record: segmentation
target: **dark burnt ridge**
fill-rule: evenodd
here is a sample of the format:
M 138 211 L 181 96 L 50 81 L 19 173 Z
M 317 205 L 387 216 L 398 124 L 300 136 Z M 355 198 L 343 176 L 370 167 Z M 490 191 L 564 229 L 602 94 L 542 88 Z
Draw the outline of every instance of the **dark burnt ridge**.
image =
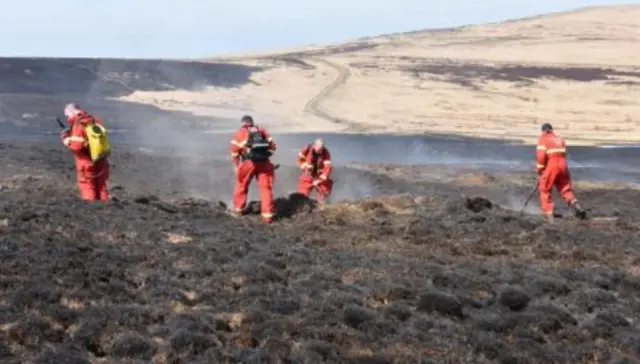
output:
M 399 66 L 399 70 L 411 73 L 418 78 L 423 78 L 433 76 L 444 76 L 448 81 L 462 86 L 476 88 L 481 84 L 487 81 L 504 81 L 516 83 L 522 86 L 530 86 L 540 79 L 547 78 L 581 82 L 606 81 L 611 84 L 619 84 L 628 85 L 640 82 L 640 70 L 625 71 L 602 67 L 562 67 L 517 65 L 518 64 L 495 66 L 469 62 L 453 62 L 444 60 L 440 61 L 419 59 L 408 57 L 399 57 L 398 60 L 409 61 L 411 65 Z M 368 64 L 362 63 L 356 63 L 351 66 L 363 68 L 379 68 L 378 64 L 372 63 Z M 380 57 L 380 61 L 384 62 L 385 57 Z M 634 78 L 638 80 L 629 80 L 624 78 Z
M 113 178 L 127 184 L 112 187 L 113 200 L 106 205 L 78 202 L 68 158 L 51 148 L 1 144 L 0 197 L 0 362 L 5 363 L 323 363 L 625 363 L 640 358 L 637 293 L 640 288 L 638 250 L 640 193 L 632 190 L 600 191 L 580 194 L 595 206 L 616 206 L 624 212 L 616 222 L 580 222 L 568 216 L 551 226 L 536 217 L 507 210 L 485 197 L 447 194 L 457 187 L 403 182 L 362 174 L 360 180 L 371 179 L 380 186 L 416 192 L 363 200 L 316 210 L 312 201 L 279 193 L 278 208 L 285 216 L 271 226 L 262 225 L 256 215 L 239 219 L 229 216 L 219 202 L 170 195 L 169 178 L 160 171 L 170 160 L 131 154 L 121 155 Z
M 162 134 L 163 130 L 183 130 L 213 129 L 220 125 L 227 126 L 238 119 L 231 120 L 221 117 L 215 118 L 200 116 L 184 111 L 163 110 L 151 105 L 106 99 L 98 97 L 54 95 L 30 94 L 0 94 L 0 104 L 2 108 L 0 114 L 0 137 L 11 128 L 22 134 L 17 137 L 28 137 L 32 135 L 40 135 L 52 132 L 58 133 L 58 124 L 54 121 L 56 117 L 62 118 L 63 109 L 65 104 L 72 101 L 78 103 L 105 121 L 110 129 L 124 128 L 141 130 L 148 128 L 147 134 Z M 215 99 L 207 106 L 216 105 Z M 120 135 L 114 135 L 117 142 Z M 153 126 L 148 125 L 153 120 Z
M 284 65 L 300 68 L 306 70 L 312 70 L 317 68 L 301 59 L 297 58 L 293 56 L 278 56 L 276 57 L 268 57 L 265 59 L 270 59 L 276 64 L 286 64 Z
M 128 95 L 134 90 L 149 91 L 157 91 L 181 89 L 186 90 L 198 90 L 211 85 L 222 87 L 238 87 L 248 82 L 252 73 L 262 68 L 228 63 L 214 63 L 183 61 L 103 59 L 0 58 L 0 93 L 79 96 L 108 97 L 116 97 Z
M 364 50 L 369 50 L 377 48 L 379 44 L 371 42 L 365 41 L 358 41 L 339 45 L 335 45 L 324 47 L 318 50 L 313 50 L 298 52 L 294 52 L 286 53 L 285 56 L 290 57 L 301 57 L 301 58 L 313 56 L 323 56 L 343 54 L 348 53 L 352 53 Z

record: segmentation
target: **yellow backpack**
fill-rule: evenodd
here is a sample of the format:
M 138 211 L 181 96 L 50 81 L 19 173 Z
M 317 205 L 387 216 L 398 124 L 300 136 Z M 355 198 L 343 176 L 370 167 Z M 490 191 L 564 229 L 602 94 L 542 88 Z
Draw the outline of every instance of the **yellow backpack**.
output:
M 88 139 L 87 144 L 92 162 L 96 162 L 109 156 L 110 154 L 110 145 L 109 140 L 107 135 L 107 131 L 105 127 L 99 124 L 95 123 L 95 120 L 85 125 L 85 130 L 87 138 Z

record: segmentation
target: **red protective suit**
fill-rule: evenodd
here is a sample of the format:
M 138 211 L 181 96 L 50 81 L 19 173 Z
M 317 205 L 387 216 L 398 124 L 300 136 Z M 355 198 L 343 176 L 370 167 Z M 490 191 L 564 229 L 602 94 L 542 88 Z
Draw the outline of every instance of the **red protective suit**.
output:
M 553 216 L 553 211 L 552 188 L 555 186 L 563 199 L 571 206 L 577 204 L 572 187 L 571 179 L 566 160 L 566 144 L 565 140 L 557 136 L 551 131 L 546 131 L 539 137 L 536 150 L 537 172 L 540 177 L 539 184 L 540 207 L 545 215 L 549 216 Z
M 66 119 L 70 126 L 70 130 L 65 130 L 61 135 L 62 143 L 74 153 L 78 189 L 82 199 L 91 201 L 98 200 L 104 201 L 108 200 L 107 183 L 110 171 L 108 159 L 104 158 L 94 164 L 90 158 L 87 142 L 87 136 L 83 126 L 94 118 L 96 123 L 102 125 L 100 120 L 83 111 Z
M 330 152 L 324 146 L 321 151 L 317 152 L 313 149 L 313 144 L 309 144 L 299 152 L 297 162 L 298 166 L 302 169 L 302 173 L 299 179 L 298 188 L 299 193 L 309 196 L 315 187 L 319 203 L 324 203 L 331 193 L 333 185 L 331 177 L 332 168 Z
M 249 142 L 250 133 L 254 132 L 258 133 L 269 143 L 269 150 L 276 151 L 276 145 L 266 130 L 257 126 L 242 126 L 235 134 L 232 140 L 230 149 L 233 162 L 236 166 L 235 173 L 236 178 L 233 199 L 234 208 L 237 213 L 242 213 L 246 206 L 248 190 L 252 179 L 256 178 L 259 188 L 261 207 L 261 216 L 265 222 L 272 222 L 274 217 L 273 206 L 273 194 L 272 190 L 274 179 L 274 167 L 270 160 L 256 162 L 242 157 L 248 150 L 247 145 Z

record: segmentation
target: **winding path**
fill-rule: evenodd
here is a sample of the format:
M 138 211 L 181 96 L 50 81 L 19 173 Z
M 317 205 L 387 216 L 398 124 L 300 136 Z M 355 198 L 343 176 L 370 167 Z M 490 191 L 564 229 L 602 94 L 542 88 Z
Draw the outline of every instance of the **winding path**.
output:
M 338 75 L 331 83 L 326 86 L 315 96 L 309 100 L 307 102 L 304 107 L 304 111 L 315 116 L 326 120 L 330 122 L 346 126 L 349 129 L 359 131 L 365 131 L 366 127 L 361 124 L 341 119 L 328 113 L 326 110 L 321 107 L 322 102 L 340 87 L 347 83 L 352 74 L 348 67 L 324 59 L 314 58 L 311 60 L 325 65 L 337 71 Z

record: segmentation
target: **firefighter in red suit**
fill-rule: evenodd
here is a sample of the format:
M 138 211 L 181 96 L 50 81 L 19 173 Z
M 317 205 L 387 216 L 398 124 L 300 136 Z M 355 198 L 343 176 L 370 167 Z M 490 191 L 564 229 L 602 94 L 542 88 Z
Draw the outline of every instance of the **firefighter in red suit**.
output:
M 109 178 L 110 168 L 108 160 L 105 158 L 94 163 L 90 157 L 87 141 L 87 137 L 84 126 L 88 122 L 95 120 L 96 123 L 102 125 L 102 122 L 82 109 L 76 104 L 70 103 L 65 106 L 64 113 L 67 119 L 70 128 L 65 130 L 61 134 L 61 141 L 74 155 L 78 189 L 81 198 L 90 201 L 99 200 L 104 201 L 108 200 L 107 183 Z
M 540 177 L 538 186 L 539 190 L 540 204 L 542 211 L 549 221 L 553 221 L 553 209 L 552 190 L 554 186 L 558 191 L 563 200 L 573 209 L 577 218 L 586 219 L 586 213 L 579 204 L 573 192 L 571 177 L 568 168 L 566 158 L 566 144 L 565 140 L 555 134 L 551 125 L 546 123 L 541 126 L 542 133 L 539 137 L 536 150 L 537 172 Z
M 298 185 L 298 192 L 308 197 L 315 187 L 317 195 L 317 199 L 319 203 L 324 204 L 331 193 L 333 185 L 331 177 L 332 168 L 331 161 L 331 156 L 329 151 L 326 147 L 323 139 L 317 139 L 314 143 L 306 146 L 299 152 L 297 163 L 302 170 Z
M 246 115 L 241 118 L 242 125 L 231 141 L 231 155 L 235 168 L 235 189 L 233 195 L 233 205 L 237 214 L 242 214 L 246 206 L 248 190 L 251 181 L 255 178 L 258 184 L 261 204 L 261 216 L 266 223 L 272 223 L 274 216 L 273 197 L 274 165 L 270 162 L 270 157 L 276 149 L 276 145 L 266 130 L 254 124 L 253 117 Z

